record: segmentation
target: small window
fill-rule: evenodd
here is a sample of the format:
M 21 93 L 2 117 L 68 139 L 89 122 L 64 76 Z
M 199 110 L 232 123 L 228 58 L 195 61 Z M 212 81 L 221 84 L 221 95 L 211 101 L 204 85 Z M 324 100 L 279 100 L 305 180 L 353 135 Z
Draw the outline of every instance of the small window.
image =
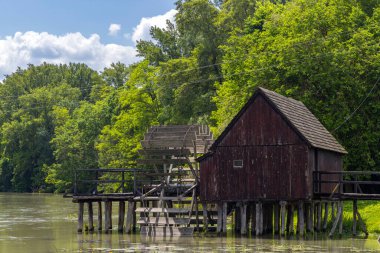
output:
M 243 168 L 243 160 L 233 160 L 233 168 Z

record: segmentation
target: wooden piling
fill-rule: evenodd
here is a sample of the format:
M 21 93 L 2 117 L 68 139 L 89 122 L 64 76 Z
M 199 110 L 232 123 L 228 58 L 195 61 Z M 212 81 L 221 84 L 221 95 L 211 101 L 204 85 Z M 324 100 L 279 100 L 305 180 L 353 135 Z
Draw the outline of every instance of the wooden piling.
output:
M 102 229 L 102 203 L 100 200 L 98 203 L 98 230 L 101 231 Z
M 78 226 L 77 230 L 80 234 L 83 230 L 83 218 L 84 208 L 84 204 L 83 202 L 79 202 L 78 205 L 79 209 L 78 207 Z
M 340 201 L 339 204 L 339 208 L 341 209 L 339 223 L 339 235 L 341 236 L 343 232 L 343 209 L 344 211 L 343 205 L 343 201 Z
M 222 230 L 223 220 L 222 222 L 223 218 L 223 205 L 222 203 L 218 203 L 217 206 L 217 212 L 218 216 L 217 221 L 217 233 L 220 234 L 221 234 Z
M 204 231 L 206 231 L 207 233 L 208 229 L 208 215 L 207 206 L 206 202 L 202 202 L 203 214 L 203 227 Z
M 236 203 L 236 205 L 234 215 L 234 231 L 236 232 L 240 232 L 241 230 L 241 203 Z
M 331 220 L 335 220 L 335 203 L 333 200 L 331 203 Z
M 105 201 L 105 231 L 108 232 L 110 230 L 112 230 L 112 202 L 110 201 Z
M 329 237 L 332 237 L 335 231 L 337 226 L 340 221 L 342 216 L 343 210 L 341 203 L 341 201 L 338 202 L 337 211 L 338 209 L 337 214 L 333 223 L 332 228 L 329 234 Z
M 250 206 L 251 218 L 251 234 L 254 235 L 256 234 L 256 207 L 254 203 L 252 203 L 250 204 L 251 208 Z
M 89 226 L 88 224 L 88 229 L 90 232 L 94 231 L 93 218 L 93 205 L 91 201 L 90 201 L 86 204 L 88 204 L 88 220 Z
M 294 233 L 294 208 L 292 203 L 289 203 L 288 208 L 287 217 L 287 221 L 286 230 L 288 234 L 288 235 Z
M 280 218 L 279 205 L 276 203 L 275 202 L 273 206 L 274 210 L 274 233 L 277 234 L 279 233 L 280 222 Z
M 286 218 L 286 203 L 285 201 L 281 201 L 280 204 L 281 220 L 281 235 L 285 235 L 285 228 L 286 230 L 285 226 L 286 222 L 285 224 Z
M 328 202 L 325 202 L 324 205 L 324 211 L 323 226 L 323 231 L 325 232 L 327 230 L 328 220 L 329 210 L 329 206 Z
M 321 231 L 322 223 L 322 204 L 321 202 L 317 202 L 317 208 L 316 206 L 317 210 L 316 227 L 317 232 L 320 232 Z
M 262 204 L 263 203 L 260 202 L 256 203 L 256 235 L 257 236 L 262 235 L 263 223 L 263 215 Z
M 125 232 L 127 233 L 131 233 L 132 230 L 133 232 L 133 227 L 132 227 L 135 221 L 135 202 L 133 201 L 128 201 L 128 204 L 126 218 L 126 225 Z
M 304 204 L 301 200 L 298 204 L 298 217 L 297 225 L 298 231 L 297 231 L 300 236 L 303 236 L 304 232 Z
M 353 229 L 352 227 L 353 231 L 353 236 L 356 236 L 357 234 L 357 229 L 356 231 L 357 223 L 357 200 L 353 200 Z
M 241 220 L 240 231 L 241 235 L 246 235 L 247 233 L 247 215 L 247 205 L 246 203 L 242 203 L 240 206 L 240 217 L 241 215 L 240 222 Z
M 119 232 L 123 232 L 124 228 L 124 224 L 125 210 L 125 202 L 123 201 L 119 201 L 119 205 L 118 220 L 118 230 Z
M 223 215 L 222 213 L 223 221 L 222 230 L 223 234 L 227 233 L 227 202 L 224 202 L 223 205 Z

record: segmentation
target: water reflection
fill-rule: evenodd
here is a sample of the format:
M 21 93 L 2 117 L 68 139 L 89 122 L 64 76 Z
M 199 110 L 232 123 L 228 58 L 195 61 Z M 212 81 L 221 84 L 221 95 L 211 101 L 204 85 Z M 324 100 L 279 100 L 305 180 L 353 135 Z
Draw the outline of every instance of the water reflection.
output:
M 0 194 L 0 251 L 9 253 L 18 252 L 44 253 L 49 252 L 203 252 L 207 253 L 218 252 L 336 252 L 380 252 L 380 246 L 375 239 L 366 240 L 358 239 L 330 240 L 325 238 L 310 236 L 302 239 L 277 237 L 257 238 L 235 237 L 198 236 L 181 238 L 177 237 L 169 238 L 153 238 L 137 235 L 120 234 L 115 231 L 109 234 L 95 232 L 80 234 L 76 234 L 76 220 L 77 206 L 68 199 L 64 199 L 60 196 L 41 194 L 5 194 Z M 116 212 L 114 218 L 116 223 L 117 217 Z

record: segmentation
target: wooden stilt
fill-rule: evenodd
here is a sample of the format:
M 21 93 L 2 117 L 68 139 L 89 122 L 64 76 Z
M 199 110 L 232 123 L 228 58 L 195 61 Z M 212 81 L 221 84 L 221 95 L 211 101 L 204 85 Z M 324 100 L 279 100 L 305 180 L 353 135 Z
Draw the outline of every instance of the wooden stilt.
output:
M 256 232 L 256 236 L 258 236 L 262 234 L 262 203 L 258 202 L 257 204 L 256 202 L 256 230 L 255 228 Z
M 234 228 L 235 232 L 240 232 L 241 228 L 241 203 L 237 203 L 236 206 L 234 214 L 234 226 L 235 224 Z
M 324 211 L 323 226 L 323 231 L 326 231 L 327 229 L 328 220 L 329 208 L 328 202 L 325 202 L 324 205 Z
M 199 211 L 198 202 L 198 198 L 196 194 L 195 196 L 194 202 L 195 206 L 195 210 L 196 222 L 196 231 L 200 232 L 198 231 L 200 231 L 199 224 Z
M 357 200 L 353 200 L 353 229 L 352 227 L 353 231 L 353 236 L 356 236 L 357 234 L 357 229 L 356 231 L 357 223 Z
M 343 232 L 343 208 L 344 210 L 343 205 L 343 201 L 340 201 L 339 205 L 341 210 L 340 214 L 339 225 L 339 235 L 341 236 Z
M 273 204 L 268 204 L 268 208 L 267 213 L 268 213 L 267 218 L 267 233 L 273 234 Z
M 357 211 L 357 216 L 359 224 L 362 230 L 365 234 L 367 236 L 368 236 L 368 232 L 365 224 L 361 217 L 361 216 L 358 210 Z
M 303 202 L 300 201 L 298 205 L 298 215 L 297 228 L 299 229 L 298 232 L 300 236 L 303 236 L 304 232 L 304 207 L 303 209 L 304 205 Z
M 94 231 L 93 218 L 93 205 L 91 201 L 89 201 L 88 204 L 88 220 L 89 226 L 88 224 L 88 229 L 90 232 Z
M 217 206 L 218 219 L 217 220 L 217 232 L 219 235 L 222 231 L 222 229 L 223 221 L 222 223 L 223 217 L 223 205 L 222 203 L 218 203 Z
M 293 204 L 289 203 L 288 207 L 287 218 L 287 223 L 286 230 L 288 234 L 290 234 L 294 233 L 294 209 Z
M 280 204 L 281 208 L 280 206 L 281 216 L 281 235 L 285 235 L 285 228 L 286 230 L 285 226 L 286 222 L 285 224 L 286 216 L 286 203 L 285 201 L 281 201 Z
M 322 204 L 323 203 L 319 202 L 317 204 L 317 229 L 316 227 L 317 232 L 320 232 L 321 231 L 322 223 Z
M 240 207 L 240 217 L 241 215 L 240 222 L 241 220 L 240 231 L 241 235 L 246 235 L 247 233 L 247 223 L 246 219 L 247 217 L 247 205 L 246 203 L 242 203 Z
M 100 200 L 98 203 L 98 230 L 101 231 L 102 229 L 102 203 Z
M 335 220 L 335 211 L 336 213 L 335 208 L 335 202 L 331 202 L 331 220 Z
M 250 204 L 251 208 L 250 206 L 251 218 L 251 234 L 254 235 L 256 234 L 256 207 L 254 203 L 252 203 Z
M 84 208 L 84 204 L 83 202 L 79 202 L 78 205 L 79 209 L 78 207 L 78 226 L 77 230 L 80 234 L 83 230 L 83 218 Z
M 134 223 L 134 219 L 135 202 L 132 201 L 128 201 L 128 204 L 126 218 L 126 233 L 130 233 L 133 229 L 132 227 Z
M 223 221 L 222 230 L 223 234 L 227 233 L 227 202 L 224 202 L 223 205 Z
M 203 212 L 203 225 L 204 231 L 208 231 L 208 216 L 207 205 L 204 201 L 202 204 Z
M 338 208 L 337 206 L 338 210 L 337 208 L 338 211 L 332 226 L 332 228 L 329 234 L 329 237 L 332 237 L 340 220 L 343 210 L 340 203 L 342 202 L 338 202 Z
M 112 202 L 110 201 L 105 201 L 105 231 L 108 232 L 110 230 L 112 230 Z
M 279 206 L 276 202 L 273 207 L 274 209 L 274 233 L 277 234 L 279 233 L 280 221 L 280 217 Z
M 248 234 L 249 228 L 250 230 L 251 216 L 251 207 L 249 203 L 247 203 L 246 218 L 246 229 Z
M 123 232 L 124 228 L 124 224 L 125 210 L 125 202 L 123 201 L 119 201 L 119 207 L 118 226 L 118 230 L 119 232 Z

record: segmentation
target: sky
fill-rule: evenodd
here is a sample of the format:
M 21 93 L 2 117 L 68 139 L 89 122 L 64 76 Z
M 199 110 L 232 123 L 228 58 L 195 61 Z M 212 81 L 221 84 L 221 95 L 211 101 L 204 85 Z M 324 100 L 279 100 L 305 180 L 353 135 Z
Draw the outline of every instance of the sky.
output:
M 5 75 L 13 73 L 18 67 L 26 68 L 29 63 L 37 65 L 46 62 L 56 64 L 74 62 L 85 63 L 96 70 L 100 71 L 114 62 L 122 62 L 128 65 L 139 60 L 136 54 L 136 41 L 141 39 L 150 40 L 149 28 L 154 25 L 165 28 L 167 19 L 174 21 L 175 9 L 175 0 L 0 0 L 0 81 Z

